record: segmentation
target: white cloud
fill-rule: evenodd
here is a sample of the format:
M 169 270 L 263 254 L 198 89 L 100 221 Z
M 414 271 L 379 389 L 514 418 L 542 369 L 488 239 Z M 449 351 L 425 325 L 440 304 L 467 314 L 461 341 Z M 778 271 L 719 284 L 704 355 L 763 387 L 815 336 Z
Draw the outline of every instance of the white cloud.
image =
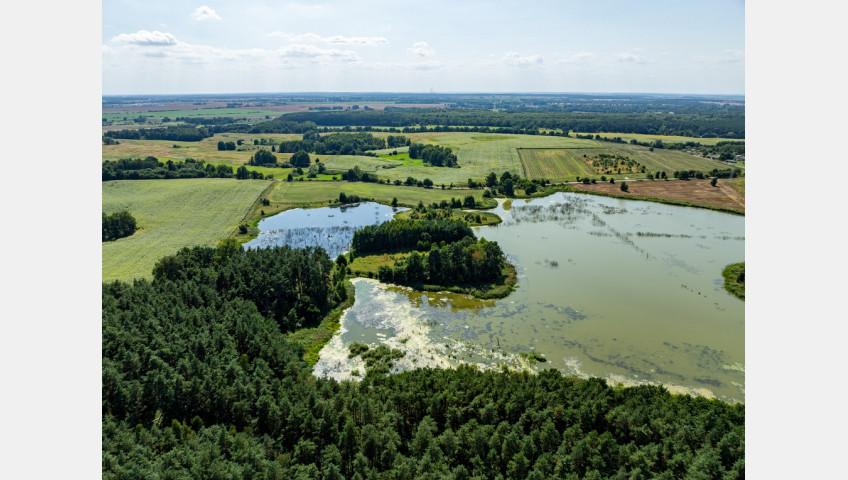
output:
M 198 21 L 211 20 L 219 20 L 223 19 L 210 7 L 204 5 L 204 6 L 199 7 L 193 12 L 191 17 Z
M 314 33 L 296 34 L 277 31 L 269 34 L 269 36 L 278 37 L 293 42 L 311 42 L 315 43 L 319 42 L 323 43 L 341 45 L 351 45 L 374 46 L 387 44 L 390 42 L 384 37 L 347 37 L 342 35 L 322 36 Z
M 501 60 L 504 63 L 508 65 L 519 66 L 527 66 L 539 64 L 543 64 L 543 58 L 539 55 L 520 56 L 517 52 L 507 52 Z
M 193 12 L 191 17 L 198 21 L 211 20 L 223 20 L 213 9 L 209 7 L 204 5 L 204 6 L 199 7 Z
M 435 51 L 430 48 L 427 42 L 421 41 L 413 44 L 413 46 L 407 49 L 407 53 L 408 53 L 422 57 L 426 57 L 435 54 Z
M 112 39 L 113 42 L 124 43 L 142 46 L 172 46 L 177 44 L 176 38 L 171 34 L 158 31 L 151 32 L 144 30 L 139 30 L 138 32 L 127 34 L 120 34 Z

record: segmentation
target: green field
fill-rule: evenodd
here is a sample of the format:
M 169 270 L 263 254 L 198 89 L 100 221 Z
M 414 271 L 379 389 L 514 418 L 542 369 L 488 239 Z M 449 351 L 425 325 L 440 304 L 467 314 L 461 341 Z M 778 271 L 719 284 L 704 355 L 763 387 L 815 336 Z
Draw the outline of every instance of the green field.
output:
M 147 156 L 166 157 L 182 160 L 186 158 L 192 158 L 212 163 L 223 163 L 231 165 L 239 165 L 246 164 L 251 156 L 260 149 L 270 150 L 270 146 L 253 145 L 254 139 L 258 140 L 263 138 L 274 141 L 278 144 L 282 140 L 300 140 L 303 135 L 291 134 L 243 134 L 225 133 L 215 135 L 197 142 L 186 142 L 162 140 L 138 140 L 118 139 L 119 145 L 103 145 L 101 151 L 102 160 L 116 160 L 120 158 L 143 158 Z M 235 142 L 240 139 L 244 140 L 244 144 L 237 147 L 243 151 L 219 151 L 217 147 L 218 141 Z M 286 153 L 282 154 L 275 153 L 280 160 L 290 158 L 292 154 Z M 322 159 L 329 158 L 329 155 L 317 156 Z M 316 156 L 310 153 L 311 159 Z
M 125 281 L 140 277 L 150 278 L 153 266 L 161 257 L 174 253 L 183 246 L 192 245 L 214 246 L 219 240 L 228 237 L 237 227 L 260 194 L 272 182 L 263 180 L 207 179 L 184 179 L 180 180 L 147 180 L 102 182 L 102 208 L 105 213 L 127 210 L 136 218 L 138 229 L 134 235 L 111 242 L 102 242 L 102 281 L 120 280 Z
M 329 157 L 322 161 L 327 169 L 331 171 L 344 172 L 357 166 L 363 171 L 368 172 L 375 172 L 382 178 L 383 169 L 395 167 L 402 165 L 402 162 L 377 157 L 348 155 L 335 155 Z M 315 157 L 311 153 L 310 158 Z
M 469 178 L 482 182 L 488 173 L 495 172 L 499 175 L 506 171 L 525 176 L 521 155 L 536 155 L 533 159 L 527 158 L 524 165 L 534 164 L 527 173 L 532 177 L 574 181 L 577 176 L 592 176 L 592 169 L 580 159 L 584 155 L 595 156 L 601 153 L 626 155 L 645 166 L 648 172 L 690 170 L 709 171 L 715 168 L 727 168 L 726 164 L 675 150 L 655 149 L 652 153 L 647 147 L 571 138 L 534 135 L 513 135 L 470 133 L 419 133 L 406 136 L 416 142 L 450 147 L 457 156 L 460 168 L 433 167 L 418 160 L 409 159 L 404 147 L 398 149 L 398 155 L 390 155 L 391 150 L 380 150 L 381 157 L 341 155 L 310 155 L 313 160 L 317 157 L 332 171 L 345 171 L 357 165 L 364 171 L 376 173 L 380 179 L 405 181 L 409 176 L 418 180 L 431 179 L 436 185 L 465 184 Z M 253 146 L 253 140 L 264 138 L 276 141 L 300 139 L 300 134 L 233 134 L 217 134 L 199 142 L 184 142 L 137 140 L 120 140 L 120 145 L 103 145 L 102 159 L 135 158 L 151 155 L 159 158 L 180 160 L 189 158 L 237 166 L 247 163 L 251 155 L 261 148 L 270 149 L 270 146 Z M 243 151 L 217 151 L 217 141 L 233 141 L 244 139 Z M 554 154 L 532 153 L 531 149 L 557 149 L 565 157 L 550 163 L 540 157 Z M 270 172 L 277 178 L 285 178 L 287 171 L 276 170 Z M 276 154 L 280 161 L 286 161 L 292 154 Z M 646 174 L 626 174 L 631 178 L 642 178 Z M 380 131 L 374 136 L 389 136 Z
M 444 200 L 449 200 L 453 197 L 461 199 L 468 195 L 473 195 L 477 201 L 481 201 L 483 190 L 442 190 L 438 188 L 427 189 L 418 187 L 398 186 L 371 183 L 355 182 L 274 182 L 273 187 L 268 193 L 267 197 L 272 204 L 277 204 L 284 208 L 291 208 L 301 206 L 308 206 L 322 203 L 327 204 L 338 199 L 339 194 L 343 192 L 347 195 L 351 194 L 374 199 L 385 204 L 389 204 L 393 198 L 397 198 L 400 205 L 415 206 L 420 200 L 427 204 Z
M 177 110 L 146 112 L 118 113 L 103 113 L 102 116 L 106 121 L 115 122 L 123 122 L 125 117 L 129 124 L 133 124 L 132 119 L 142 116 L 152 119 L 160 120 L 166 116 L 173 120 L 178 117 L 186 117 L 193 118 L 202 117 L 206 118 L 217 117 L 233 117 L 237 118 L 252 117 L 260 117 L 264 119 L 266 115 L 272 118 L 280 117 L 280 112 L 261 109 L 229 108 L 207 108 L 205 109 Z
M 630 173 L 612 174 L 617 177 L 626 176 L 630 178 L 644 178 L 650 173 L 665 171 L 669 177 L 674 171 L 691 170 L 708 172 L 715 168 L 724 169 L 727 165 L 718 161 L 699 157 L 675 150 L 655 149 L 651 152 L 648 147 L 626 144 L 601 143 L 608 146 L 597 148 L 535 149 L 519 149 L 525 175 L 531 178 L 545 178 L 556 181 L 575 181 L 577 176 L 583 177 L 600 178 L 602 174 L 595 171 L 582 157 L 595 157 L 600 154 L 621 155 L 631 158 L 646 168 L 646 173 Z
M 595 171 L 582 159 L 582 155 L 575 154 L 579 149 L 518 149 L 519 154 L 524 171 L 524 176 L 533 179 L 565 180 L 596 175 Z

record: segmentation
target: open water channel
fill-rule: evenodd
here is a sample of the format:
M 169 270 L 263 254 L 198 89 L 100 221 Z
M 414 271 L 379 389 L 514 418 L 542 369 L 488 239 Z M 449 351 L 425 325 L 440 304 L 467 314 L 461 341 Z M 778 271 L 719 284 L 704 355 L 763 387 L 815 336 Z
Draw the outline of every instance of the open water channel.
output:
M 342 316 L 340 332 L 322 350 L 313 374 L 341 379 L 357 378 L 352 372 L 365 373 L 361 358 L 348 358 L 347 345 L 353 342 L 383 343 L 407 353 L 395 363 L 394 371 L 430 366 L 448 367 L 467 362 L 485 368 L 555 368 L 570 375 L 603 377 L 613 384 L 661 383 L 674 392 L 686 392 L 731 401 L 744 401 L 744 303 L 724 291 L 721 271 L 726 265 L 744 260 L 744 217 L 706 210 L 578 194 L 558 193 L 545 198 L 513 201 L 508 210 L 502 202 L 494 211 L 505 221 L 498 226 L 474 228 L 477 236 L 498 242 L 519 273 L 518 289 L 501 300 L 478 300 L 469 296 L 446 293 L 420 293 L 368 279 L 355 279 L 356 303 Z M 548 359 L 540 364 L 521 354 L 534 351 Z M 318 220 L 317 210 L 311 210 L 313 220 Z

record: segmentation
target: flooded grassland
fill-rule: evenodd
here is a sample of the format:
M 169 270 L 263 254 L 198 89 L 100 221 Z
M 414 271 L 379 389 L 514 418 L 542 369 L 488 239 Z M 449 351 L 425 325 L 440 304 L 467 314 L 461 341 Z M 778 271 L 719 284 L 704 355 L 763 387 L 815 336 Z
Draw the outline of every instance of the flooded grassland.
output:
M 313 373 L 338 378 L 357 378 L 351 372 L 365 374 L 359 358 L 348 358 L 347 345 L 357 340 L 374 346 L 382 343 L 407 353 L 395 362 L 394 371 L 430 366 L 445 367 L 467 362 L 485 368 L 556 368 L 570 375 L 603 377 L 616 384 L 661 383 L 674 392 L 686 392 L 733 401 L 744 401 L 744 303 L 723 290 L 721 272 L 725 265 L 744 259 L 744 218 L 711 211 L 610 198 L 560 193 L 541 199 L 514 201 L 508 211 L 502 203 L 495 211 L 505 220 L 500 226 L 475 228 L 476 236 L 497 241 L 519 272 L 519 288 L 503 300 L 478 300 L 466 295 L 418 292 L 368 279 L 355 279 L 356 303 L 343 315 L 341 331 L 322 351 Z M 548 359 L 540 364 L 528 357 L 532 351 Z
M 322 349 L 313 373 L 340 379 L 362 377 L 366 369 L 360 357 L 349 358 L 348 346 L 356 341 L 375 346 L 381 343 L 406 353 L 393 364 L 392 372 L 423 367 L 450 367 L 466 362 L 484 368 L 555 368 L 569 375 L 602 377 L 614 384 L 659 383 L 676 392 L 686 392 L 733 401 L 744 401 L 744 303 L 724 291 L 721 273 L 725 265 L 744 260 L 744 218 L 713 211 L 578 194 L 559 193 L 545 198 L 502 203 L 494 211 L 504 219 L 502 225 L 474 228 L 476 236 L 497 241 L 519 272 L 518 289 L 503 300 L 478 300 L 467 295 L 421 292 L 364 278 L 354 279 L 356 302 L 342 317 L 340 332 Z M 291 242 L 292 246 L 321 244 L 333 257 L 347 249 L 354 230 L 361 226 L 391 219 L 392 208 L 365 204 L 351 209 L 290 210 L 285 223 L 259 225 L 276 233 L 255 239 L 256 246 Z M 548 361 L 538 363 L 529 353 L 539 354 Z

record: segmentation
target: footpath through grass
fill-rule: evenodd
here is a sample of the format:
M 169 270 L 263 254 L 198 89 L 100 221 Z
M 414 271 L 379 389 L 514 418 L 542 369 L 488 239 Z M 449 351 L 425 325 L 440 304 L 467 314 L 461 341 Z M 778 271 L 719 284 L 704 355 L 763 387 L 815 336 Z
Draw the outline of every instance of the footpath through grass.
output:
M 102 243 L 102 280 L 106 282 L 116 280 L 128 282 L 135 278 L 151 278 L 152 268 L 159 259 L 189 245 L 214 246 L 222 239 L 228 237 L 238 226 L 260 194 L 271 182 L 263 180 L 207 179 L 174 179 L 170 180 L 132 180 L 102 182 L 102 208 L 106 214 L 127 209 L 136 219 L 139 230 L 131 236 L 114 241 Z

